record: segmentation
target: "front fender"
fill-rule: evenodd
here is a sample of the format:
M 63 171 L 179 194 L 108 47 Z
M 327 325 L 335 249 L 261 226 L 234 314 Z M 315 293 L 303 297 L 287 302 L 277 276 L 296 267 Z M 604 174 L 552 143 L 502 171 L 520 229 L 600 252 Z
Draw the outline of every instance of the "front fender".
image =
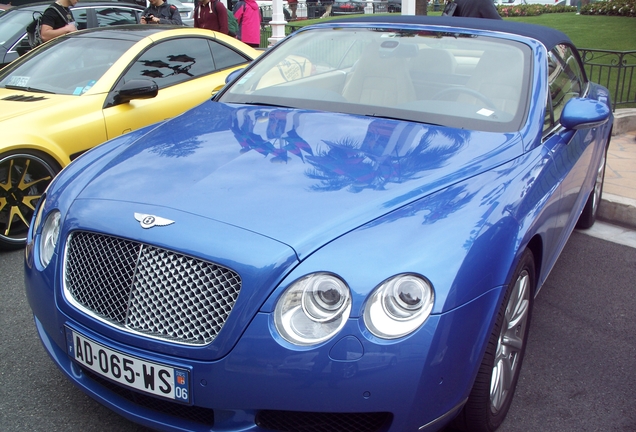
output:
M 43 153 L 51 157 L 63 168 L 70 163 L 69 155 L 55 142 L 49 138 L 31 133 L 25 133 L 18 131 L 14 133 L 4 136 L 2 145 L 0 151 L 1 153 L 18 150 L 21 151 L 35 151 Z

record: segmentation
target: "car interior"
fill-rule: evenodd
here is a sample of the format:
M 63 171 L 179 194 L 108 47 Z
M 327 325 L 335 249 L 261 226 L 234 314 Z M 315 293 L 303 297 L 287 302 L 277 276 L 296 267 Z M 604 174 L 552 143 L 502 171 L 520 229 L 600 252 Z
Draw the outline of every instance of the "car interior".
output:
M 499 126 L 486 126 L 484 130 L 497 129 L 516 130 L 524 114 L 531 71 L 523 65 L 528 64 L 529 48 L 521 44 L 512 44 L 486 38 L 460 37 L 410 37 L 386 35 L 378 37 L 356 38 L 349 41 L 340 41 L 340 47 L 330 40 L 323 46 L 293 47 L 286 56 L 259 63 L 263 66 L 228 91 L 229 100 L 239 97 L 238 102 L 278 103 L 285 106 L 397 118 L 413 121 L 427 120 L 436 124 L 463 126 L 462 121 L 471 121 L 476 129 L 484 129 L 473 122 L 499 123 Z

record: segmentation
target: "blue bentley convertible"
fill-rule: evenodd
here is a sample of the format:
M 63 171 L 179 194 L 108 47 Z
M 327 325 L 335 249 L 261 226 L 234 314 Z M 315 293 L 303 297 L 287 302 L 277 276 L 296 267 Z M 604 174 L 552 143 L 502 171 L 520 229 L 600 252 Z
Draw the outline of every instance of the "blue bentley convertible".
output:
M 302 28 L 228 79 L 228 84 L 213 99 L 173 119 L 111 140 L 82 155 L 56 177 L 38 204 L 26 247 L 26 287 L 39 336 L 55 364 L 85 393 L 129 419 L 157 430 L 372 432 L 436 431 L 450 424 L 469 431 L 493 431 L 501 424 L 511 405 L 528 339 L 533 302 L 575 226 L 588 228 L 595 222 L 613 120 L 608 90 L 587 80 L 578 52 L 565 34 L 546 28 L 492 20 L 401 16 L 352 18 Z

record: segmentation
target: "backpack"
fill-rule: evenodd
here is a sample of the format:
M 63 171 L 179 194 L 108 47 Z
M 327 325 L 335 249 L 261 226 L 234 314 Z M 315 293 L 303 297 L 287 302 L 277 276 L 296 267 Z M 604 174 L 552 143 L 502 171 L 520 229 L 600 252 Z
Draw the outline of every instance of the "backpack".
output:
M 236 37 L 239 27 L 238 23 L 232 12 L 226 9 L 227 18 L 228 22 L 228 35 L 232 37 Z M 217 7 L 217 2 L 220 0 L 214 0 L 214 4 L 213 5 L 214 9 L 218 16 Z
M 32 49 L 42 44 L 41 31 L 42 19 L 43 13 L 39 12 L 33 12 L 32 16 L 34 20 L 28 25 L 26 29 L 28 41 L 30 48 Z M 53 9 L 62 17 L 65 22 L 67 21 L 66 17 L 56 8 L 51 6 L 49 7 Z
M 228 19 L 228 30 L 229 36 L 236 37 L 238 33 L 239 29 L 239 25 L 237 19 L 236 19 L 231 11 L 227 11 Z
M 41 24 L 42 12 L 33 12 L 32 16 L 34 20 L 26 27 L 26 31 L 29 45 L 31 49 L 36 47 L 43 43 L 41 36 Z

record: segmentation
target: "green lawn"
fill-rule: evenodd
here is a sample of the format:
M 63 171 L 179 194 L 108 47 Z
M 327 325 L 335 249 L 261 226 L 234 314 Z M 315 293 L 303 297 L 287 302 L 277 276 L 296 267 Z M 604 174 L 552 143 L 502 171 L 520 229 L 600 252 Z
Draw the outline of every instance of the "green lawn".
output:
M 575 13 L 553 13 L 536 16 L 508 18 L 505 20 L 524 22 L 542 25 L 558 29 L 567 34 L 578 48 L 615 50 L 613 51 L 625 51 L 636 50 L 636 18 L 609 16 L 576 15 Z M 292 26 L 302 26 L 317 22 L 334 19 L 338 17 L 331 17 L 324 20 L 310 20 L 293 22 Z M 441 15 L 441 12 L 432 12 L 430 16 Z
M 507 20 L 538 24 L 558 29 L 566 33 L 578 48 L 615 50 L 613 51 L 625 51 L 636 50 L 636 18 L 612 16 L 577 15 L 573 13 L 554 13 L 530 17 L 507 18 Z

